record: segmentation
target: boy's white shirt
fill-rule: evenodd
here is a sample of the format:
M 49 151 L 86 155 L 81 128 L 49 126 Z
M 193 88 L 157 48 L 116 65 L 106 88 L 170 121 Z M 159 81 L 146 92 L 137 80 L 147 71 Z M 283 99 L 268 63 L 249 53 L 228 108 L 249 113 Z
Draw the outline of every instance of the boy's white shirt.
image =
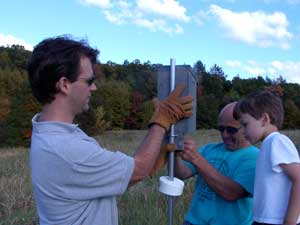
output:
M 298 152 L 295 146 L 289 138 L 277 132 L 273 132 L 266 137 L 262 143 L 256 166 L 256 170 L 254 190 L 253 216 L 253 220 L 257 222 L 263 223 L 282 224 L 284 219 L 289 200 L 292 183 L 279 165 L 279 164 L 284 163 L 288 164 L 293 163 L 300 163 Z M 297 222 L 300 222 L 300 214 Z

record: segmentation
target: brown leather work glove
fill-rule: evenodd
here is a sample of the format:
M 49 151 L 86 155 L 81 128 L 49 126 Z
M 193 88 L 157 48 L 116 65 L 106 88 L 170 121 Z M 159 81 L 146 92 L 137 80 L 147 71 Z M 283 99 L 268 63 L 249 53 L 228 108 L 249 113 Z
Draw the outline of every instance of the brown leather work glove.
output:
M 162 146 L 158 157 L 150 173 L 151 178 L 152 177 L 166 164 L 168 160 L 168 156 L 170 152 L 175 152 L 175 154 L 179 154 L 182 152 L 180 151 L 176 151 L 176 147 L 175 144 L 167 144 Z
M 168 130 L 170 126 L 171 125 L 175 123 L 179 120 L 183 118 L 189 117 L 192 115 L 193 101 L 193 97 L 191 96 L 185 96 L 181 97 L 180 94 L 181 95 L 185 87 L 185 85 L 183 84 L 179 84 L 167 98 L 160 101 L 156 99 L 153 99 L 154 107 L 155 107 L 155 111 L 149 123 L 149 126 L 153 124 L 154 123 L 159 125 Z

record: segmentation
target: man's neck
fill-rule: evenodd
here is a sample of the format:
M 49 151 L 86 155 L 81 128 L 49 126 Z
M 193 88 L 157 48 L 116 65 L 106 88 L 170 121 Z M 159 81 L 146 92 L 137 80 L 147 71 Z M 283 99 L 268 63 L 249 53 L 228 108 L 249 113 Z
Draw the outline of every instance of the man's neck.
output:
M 39 118 L 39 122 L 48 121 L 55 121 L 67 123 L 73 123 L 74 118 L 75 116 L 68 112 L 67 107 L 54 101 L 49 104 L 45 105 L 42 110 Z
M 246 142 L 242 144 L 240 148 L 247 148 L 247 147 L 251 146 L 251 143 L 247 141 Z

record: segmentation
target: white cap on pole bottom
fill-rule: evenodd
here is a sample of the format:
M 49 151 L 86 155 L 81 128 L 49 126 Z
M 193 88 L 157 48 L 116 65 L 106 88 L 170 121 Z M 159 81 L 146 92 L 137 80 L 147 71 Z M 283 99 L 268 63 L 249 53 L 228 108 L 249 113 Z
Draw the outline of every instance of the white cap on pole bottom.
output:
M 175 177 L 172 179 L 168 176 L 161 176 L 159 180 L 159 192 L 160 192 L 167 195 L 174 196 L 179 196 L 182 194 L 184 186 L 184 182 L 181 180 Z

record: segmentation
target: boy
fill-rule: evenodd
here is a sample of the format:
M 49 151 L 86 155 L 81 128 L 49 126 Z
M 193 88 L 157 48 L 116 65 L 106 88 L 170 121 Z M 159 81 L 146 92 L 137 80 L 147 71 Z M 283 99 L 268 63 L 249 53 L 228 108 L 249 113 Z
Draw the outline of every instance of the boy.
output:
M 238 102 L 234 109 L 234 117 L 240 120 L 245 136 L 252 144 L 262 141 L 259 155 L 256 164 L 256 168 L 254 189 L 253 212 L 253 225 L 262 224 L 275 224 L 294 225 L 300 223 L 298 218 L 300 211 L 300 162 L 297 150 L 291 140 L 284 135 L 278 132 L 283 122 L 284 112 L 281 100 L 278 96 L 268 91 L 258 91 L 250 94 L 244 99 Z

